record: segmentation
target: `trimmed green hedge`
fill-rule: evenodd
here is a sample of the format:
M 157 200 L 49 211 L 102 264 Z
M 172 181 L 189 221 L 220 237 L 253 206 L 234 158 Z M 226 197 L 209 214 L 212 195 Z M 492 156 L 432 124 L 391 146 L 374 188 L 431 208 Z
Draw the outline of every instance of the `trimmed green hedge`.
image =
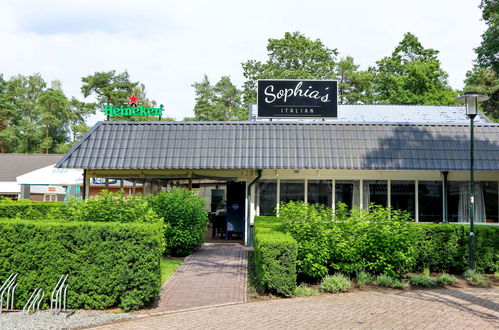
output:
M 24 200 L 18 201 L 0 201 L 0 218 L 14 218 L 18 217 L 26 219 L 37 219 L 45 217 L 50 214 L 56 213 L 60 211 L 63 206 L 63 202 L 39 202 Z
M 298 247 L 297 243 L 289 234 L 282 232 L 282 225 L 278 218 L 261 216 L 255 218 L 254 255 L 255 270 L 257 279 L 259 283 L 265 290 L 281 295 L 291 295 L 296 287 L 296 267 L 297 251 Z
M 420 232 L 417 247 L 417 267 L 419 270 L 428 267 L 432 271 L 436 271 L 461 273 L 466 270 L 468 265 L 469 247 L 468 243 L 469 239 L 470 225 L 448 224 L 431 224 L 415 223 L 411 225 Z M 489 272 L 497 271 L 499 267 L 499 226 L 481 225 L 475 225 L 476 243 L 476 266 L 478 270 Z
M 51 291 L 62 274 L 69 274 L 68 307 L 101 309 L 115 306 L 119 306 L 126 311 L 140 308 L 152 302 L 159 294 L 161 280 L 160 273 L 160 260 L 163 250 L 163 240 L 161 224 L 94 222 L 42 221 L 9 219 L 0 221 L 0 280 L 4 281 L 10 273 L 19 273 L 16 294 L 16 308 L 22 308 L 34 289 L 40 287 L 45 289 L 45 307 L 49 301 Z

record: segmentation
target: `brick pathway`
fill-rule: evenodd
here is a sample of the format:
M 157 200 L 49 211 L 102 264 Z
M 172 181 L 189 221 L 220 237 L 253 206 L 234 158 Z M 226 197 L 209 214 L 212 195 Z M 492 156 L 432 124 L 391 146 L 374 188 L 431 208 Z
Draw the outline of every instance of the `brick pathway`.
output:
M 196 307 L 241 302 L 245 302 L 247 261 L 247 249 L 240 244 L 222 243 L 206 243 L 199 251 L 187 257 L 185 261 L 163 287 L 158 305 L 153 312 L 158 312 L 187 309 Z
M 434 289 L 432 290 L 395 291 L 365 291 L 306 298 L 284 299 L 206 308 L 181 312 L 175 312 L 152 316 L 147 316 L 129 321 L 125 321 L 101 327 L 98 329 L 268 329 L 429 329 L 499 329 L 499 289 L 474 289 L 456 290 Z

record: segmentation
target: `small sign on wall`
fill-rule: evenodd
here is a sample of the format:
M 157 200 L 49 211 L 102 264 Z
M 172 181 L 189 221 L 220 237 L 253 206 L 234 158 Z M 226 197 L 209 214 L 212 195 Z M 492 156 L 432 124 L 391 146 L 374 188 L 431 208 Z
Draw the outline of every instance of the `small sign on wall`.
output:
M 258 118 L 294 118 L 298 117 L 303 118 L 337 118 L 337 81 L 333 80 L 257 80 L 257 87 Z

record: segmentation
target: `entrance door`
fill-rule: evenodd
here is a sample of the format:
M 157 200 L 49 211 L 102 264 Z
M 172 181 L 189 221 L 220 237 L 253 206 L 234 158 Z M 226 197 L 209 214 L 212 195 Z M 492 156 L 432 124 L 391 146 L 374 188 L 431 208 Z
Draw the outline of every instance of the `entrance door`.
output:
M 227 182 L 227 223 L 226 238 L 230 239 L 238 237 L 238 239 L 244 239 L 245 223 L 245 182 Z

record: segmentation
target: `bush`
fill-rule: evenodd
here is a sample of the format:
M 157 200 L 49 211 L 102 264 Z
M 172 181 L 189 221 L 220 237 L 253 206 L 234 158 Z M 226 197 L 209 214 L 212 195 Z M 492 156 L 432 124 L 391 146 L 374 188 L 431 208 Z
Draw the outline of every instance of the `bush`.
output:
M 374 282 L 374 276 L 364 271 L 361 271 L 357 273 L 356 278 L 356 282 L 357 286 L 362 287 L 363 287 L 366 285 Z
M 437 278 L 437 284 L 444 286 L 449 285 L 453 285 L 457 282 L 457 278 L 455 276 L 444 273 L 442 274 L 440 274 Z
M 25 219 L 38 219 L 50 217 L 57 217 L 64 203 L 58 202 L 38 202 L 22 199 L 24 200 L 14 201 L 6 199 L 0 201 L 0 218 L 15 218 L 17 217 Z
M 325 292 L 335 293 L 338 292 L 347 292 L 351 288 L 352 284 L 349 278 L 343 274 L 338 273 L 333 275 L 328 275 L 323 278 L 320 285 L 320 289 Z
M 129 222 L 141 222 L 150 223 L 161 222 L 160 218 L 150 207 L 147 200 L 140 195 L 131 195 L 125 196 L 123 191 L 115 192 L 111 192 L 106 190 L 102 190 L 100 195 L 92 196 L 85 200 L 72 199 L 65 204 L 62 210 L 64 218 L 70 221 L 105 221 L 126 223 Z
M 261 287 L 270 292 L 288 296 L 292 295 L 296 287 L 296 267 L 297 251 L 298 247 L 296 241 L 288 234 L 282 232 L 282 225 L 279 220 L 273 217 L 255 217 L 254 256 L 255 269 L 256 277 Z
M 96 222 L 76 222 L 15 220 L 0 220 L 0 281 L 5 280 L 10 273 L 19 273 L 18 280 L 19 285 L 16 290 L 16 308 L 22 308 L 34 289 L 41 287 L 45 290 L 45 307 L 51 291 L 61 275 L 68 274 L 69 286 L 67 300 L 68 307 L 100 309 L 119 306 L 126 311 L 140 308 L 152 302 L 159 294 L 161 280 L 160 273 L 160 260 L 163 244 L 160 224 L 155 224 Z
M 468 283 L 475 286 L 486 286 L 488 285 L 488 281 L 486 277 L 482 274 L 474 270 L 469 269 L 465 271 L 464 276 Z
M 293 296 L 300 297 L 304 297 L 315 296 L 319 295 L 319 292 L 315 289 L 310 287 L 303 283 L 296 287 L 293 293 Z
M 204 243 L 204 234 L 207 229 L 208 221 L 207 213 L 204 209 L 205 201 L 197 195 L 186 189 L 175 188 L 170 191 L 148 196 L 150 206 L 158 215 L 164 219 L 165 225 L 166 254 L 185 256 L 197 250 Z
M 376 277 L 375 283 L 380 286 L 399 289 L 403 289 L 408 287 L 408 284 L 398 279 L 397 279 L 385 274 L 381 274 Z
M 413 287 L 414 286 L 430 287 L 434 285 L 434 282 L 429 276 L 425 275 L 418 275 L 410 277 L 410 283 Z

